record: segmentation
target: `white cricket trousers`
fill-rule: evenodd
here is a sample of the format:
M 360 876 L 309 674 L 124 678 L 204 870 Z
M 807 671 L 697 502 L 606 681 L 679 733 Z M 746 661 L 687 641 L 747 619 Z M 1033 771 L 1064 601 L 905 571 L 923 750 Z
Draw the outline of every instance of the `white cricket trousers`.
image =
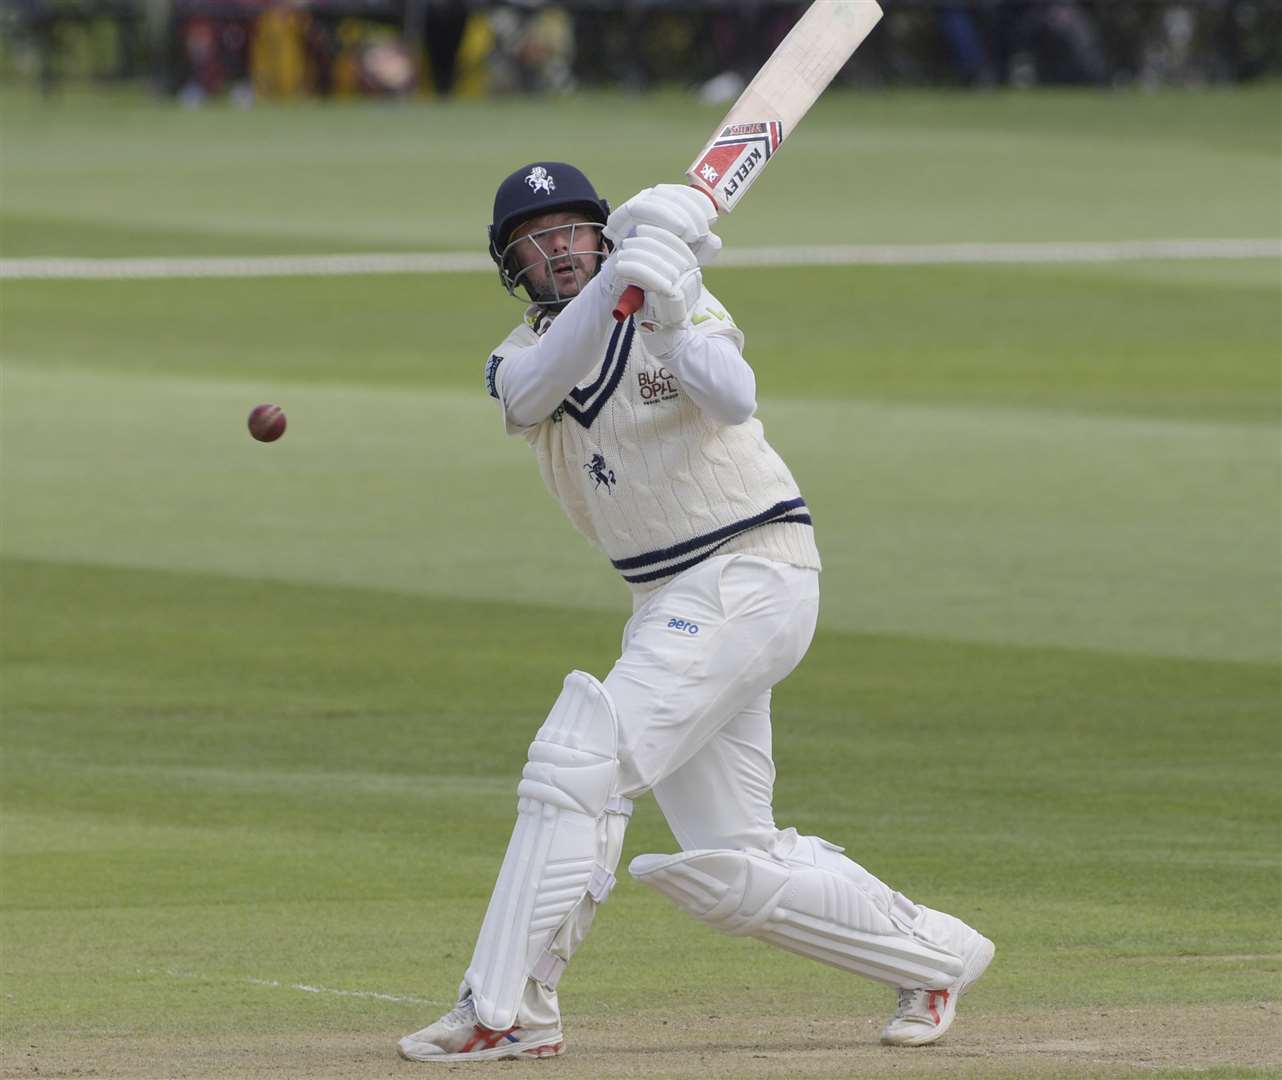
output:
M 771 688 L 795 669 L 812 641 L 819 608 L 818 572 L 754 556 L 730 555 L 708 559 L 640 601 L 624 630 L 622 655 L 604 681 L 616 706 L 620 727 L 621 792 L 631 798 L 651 789 L 681 848 L 745 848 L 768 851 L 775 829 L 771 807 L 774 777 L 770 708 Z

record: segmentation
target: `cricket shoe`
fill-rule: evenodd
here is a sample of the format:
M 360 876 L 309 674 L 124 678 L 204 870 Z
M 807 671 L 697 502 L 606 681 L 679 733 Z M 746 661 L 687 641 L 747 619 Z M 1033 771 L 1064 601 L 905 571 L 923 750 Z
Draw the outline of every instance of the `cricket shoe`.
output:
M 479 1024 L 470 992 L 455 1008 L 433 1024 L 401 1039 L 398 1044 L 399 1052 L 403 1058 L 414 1061 L 452 1063 L 470 1061 L 510 1059 L 532 1059 L 555 1056 L 563 1052 L 565 1045 L 560 1029 L 527 1029 L 516 1025 L 501 1032 Z
M 995 952 L 993 942 L 976 933 L 976 940 L 966 952 L 963 973 L 952 986 L 945 988 L 899 989 L 896 1012 L 881 1033 L 880 1040 L 884 1045 L 917 1046 L 929 1044 L 941 1038 L 950 1027 L 955 1017 L 958 1000 L 962 992 L 979 978 L 990 964 Z

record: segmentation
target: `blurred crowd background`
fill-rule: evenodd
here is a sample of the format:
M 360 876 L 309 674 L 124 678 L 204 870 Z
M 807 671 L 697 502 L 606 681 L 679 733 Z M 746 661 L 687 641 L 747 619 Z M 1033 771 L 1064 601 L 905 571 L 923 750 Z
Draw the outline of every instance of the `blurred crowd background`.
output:
M 51 95 L 70 85 L 138 81 L 193 106 L 215 98 L 247 105 L 261 99 L 381 97 L 473 97 L 520 92 L 559 93 L 590 85 L 636 90 L 669 85 L 695 90 L 707 101 L 732 100 L 808 4 L 775 0 L 579 0 L 571 2 L 468 0 L 1 0 L 0 82 L 30 84 Z M 1157 86 L 1242 82 L 1282 73 L 1282 0 L 882 0 L 886 21 L 840 78 L 861 85 L 1031 86 L 1036 85 Z

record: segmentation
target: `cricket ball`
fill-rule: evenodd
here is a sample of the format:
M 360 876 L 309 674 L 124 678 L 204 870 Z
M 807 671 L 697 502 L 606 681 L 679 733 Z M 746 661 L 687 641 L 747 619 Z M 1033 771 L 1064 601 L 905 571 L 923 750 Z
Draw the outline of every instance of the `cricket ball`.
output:
M 286 430 L 286 416 L 281 408 L 274 404 L 260 404 L 251 411 L 248 418 L 248 428 L 253 438 L 261 442 L 271 442 L 280 438 Z

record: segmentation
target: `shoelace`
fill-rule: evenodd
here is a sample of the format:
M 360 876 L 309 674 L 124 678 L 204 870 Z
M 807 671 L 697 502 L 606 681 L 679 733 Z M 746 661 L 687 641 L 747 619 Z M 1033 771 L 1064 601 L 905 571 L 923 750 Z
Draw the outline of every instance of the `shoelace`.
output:
M 902 988 L 898 990 L 898 996 L 896 1013 L 896 1017 L 902 1017 L 913 1011 L 917 995 L 924 992 L 919 989 L 906 989 Z
M 442 1018 L 442 1022 L 452 1026 L 471 1025 L 476 1023 L 475 1009 L 470 997 L 458 1003 L 446 1016 Z

